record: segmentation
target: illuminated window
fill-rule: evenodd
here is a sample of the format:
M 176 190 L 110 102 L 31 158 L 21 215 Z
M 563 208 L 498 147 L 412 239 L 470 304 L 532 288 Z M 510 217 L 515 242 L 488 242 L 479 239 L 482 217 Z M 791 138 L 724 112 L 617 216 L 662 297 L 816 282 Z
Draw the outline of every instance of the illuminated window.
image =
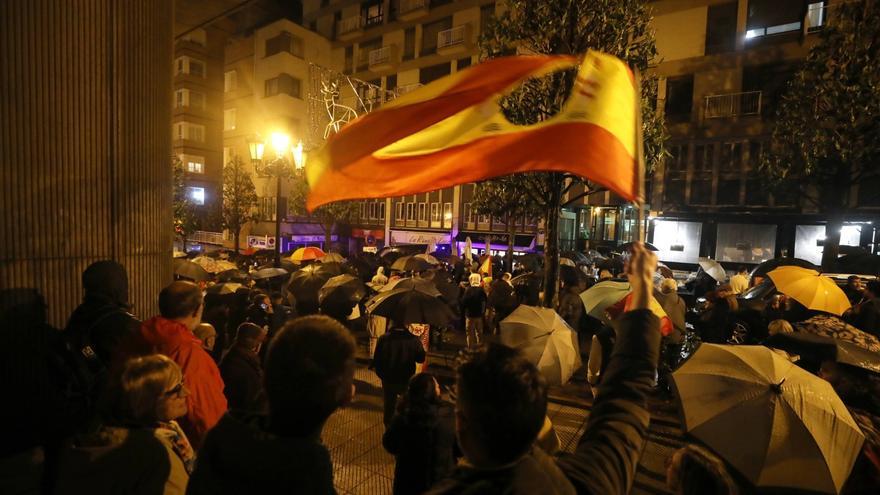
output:
M 205 199 L 205 189 L 201 187 L 187 187 L 187 196 L 194 204 L 199 205 L 204 205 Z
M 184 164 L 187 172 L 192 173 L 203 174 L 204 172 L 205 158 L 201 156 L 187 155 L 180 155 L 180 159 Z
M 225 71 L 224 78 L 224 92 L 231 92 L 237 90 L 237 71 L 235 70 Z
M 234 130 L 236 127 L 236 108 L 231 108 L 233 109 L 228 109 L 224 110 L 224 130 Z

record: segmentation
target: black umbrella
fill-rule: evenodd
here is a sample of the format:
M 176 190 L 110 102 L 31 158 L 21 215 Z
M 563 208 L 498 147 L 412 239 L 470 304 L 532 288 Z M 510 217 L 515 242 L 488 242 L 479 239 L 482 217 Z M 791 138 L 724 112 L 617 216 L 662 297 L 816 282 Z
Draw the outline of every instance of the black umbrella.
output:
M 323 305 L 329 301 L 345 301 L 350 306 L 361 300 L 366 294 L 366 290 L 363 283 L 357 277 L 347 274 L 342 274 L 330 278 L 320 289 L 318 295 L 319 304 Z
M 560 258 L 567 258 L 573 261 L 578 265 L 585 265 L 590 264 L 590 258 L 583 253 L 578 251 L 564 251 L 560 253 Z
M 820 270 L 817 266 L 810 262 L 802 259 L 790 257 L 783 257 L 781 258 L 776 258 L 762 262 L 754 268 L 750 274 L 750 281 L 756 277 L 766 277 L 769 272 L 781 266 L 797 266 L 814 270 Z
M 174 259 L 173 264 L 173 268 L 174 274 L 178 277 L 188 279 L 196 282 L 210 280 L 210 274 L 201 266 L 195 263 L 185 259 Z
M 765 340 L 764 344 L 770 347 L 784 350 L 790 353 L 799 355 L 803 358 L 817 362 L 829 360 L 870 371 L 880 374 L 880 354 L 868 350 L 851 342 L 802 332 L 786 334 L 780 333 L 771 336 Z
M 357 275 L 365 282 L 369 282 L 371 280 L 377 269 L 381 264 L 378 257 L 369 253 L 365 253 L 364 255 L 353 257 L 348 260 L 349 264 Z
M 439 297 L 441 294 L 437 288 L 436 284 L 432 280 L 423 278 L 404 277 L 393 280 L 381 288 L 379 292 L 388 292 L 397 289 L 409 289 L 418 290 L 434 297 Z
M 229 282 L 246 283 L 250 280 L 250 276 L 246 273 L 240 270 L 236 269 L 228 270 L 219 273 L 216 275 L 218 282 Z
M 307 266 L 293 273 L 288 286 L 288 290 L 296 299 L 298 308 L 305 308 L 312 312 L 316 311 L 319 306 L 319 302 L 318 295 L 320 290 L 329 279 L 337 275 L 341 275 L 341 271 L 337 263 L 315 263 Z
M 254 272 L 251 276 L 256 280 L 266 279 L 270 278 L 286 276 L 289 272 L 285 268 L 265 267 Z
M 536 272 L 540 270 L 543 265 L 544 260 L 543 256 L 538 255 L 534 253 L 528 253 L 515 258 L 514 260 L 527 268 L 530 271 Z
M 368 313 L 386 317 L 399 325 L 407 325 L 413 323 L 425 323 L 436 326 L 444 326 L 456 317 L 449 307 L 439 299 L 440 293 L 432 283 L 416 283 L 410 288 L 402 287 L 387 291 L 380 292 L 367 302 L 366 309 Z
M 417 272 L 428 270 L 434 267 L 429 261 L 421 257 L 413 256 L 404 256 L 393 262 L 391 266 L 391 270 L 406 272 L 414 271 Z
M 206 294 L 212 294 L 221 295 L 234 294 L 238 289 L 244 286 L 240 283 L 232 282 L 225 282 L 212 285 L 206 289 Z
M 843 273 L 863 274 L 880 275 L 880 256 L 866 253 L 848 254 L 837 259 L 838 270 Z

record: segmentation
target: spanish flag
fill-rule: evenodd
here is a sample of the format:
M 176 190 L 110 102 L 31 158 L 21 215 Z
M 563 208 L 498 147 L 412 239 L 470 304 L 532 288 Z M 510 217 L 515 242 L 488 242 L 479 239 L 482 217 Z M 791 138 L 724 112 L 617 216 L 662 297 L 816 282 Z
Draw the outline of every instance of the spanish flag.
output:
M 418 193 L 520 172 L 551 171 L 569 172 L 604 186 L 627 200 L 635 200 L 639 193 L 636 152 L 637 90 L 632 74 L 623 62 L 611 55 L 590 51 L 583 59 L 571 94 L 559 114 L 537 124 L 522 126 L 511 124 L 502 113 L 497 101 L 524 80 L 575 66 L 578 60 L 570 56 L 518 56 L 493 59 L 433 82 L 349 123 L 338 133 L 330 137 L 324 147 L 310 157 L 306 170 L 310 188 L 307 205 L 310 211 L 324 204 L 341 200 L 390 197 Z

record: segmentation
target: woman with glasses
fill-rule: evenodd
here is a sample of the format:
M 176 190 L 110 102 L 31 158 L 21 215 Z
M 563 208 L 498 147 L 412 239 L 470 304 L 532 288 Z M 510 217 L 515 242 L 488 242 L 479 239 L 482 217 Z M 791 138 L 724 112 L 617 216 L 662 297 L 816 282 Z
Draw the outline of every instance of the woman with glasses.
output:
M 101 426 L 94 431 L 73 438 L 62 454 L 56 491 L 62 493 L 145 494 L 183 494 L 195 462 L 195 454 L 187 438 L 175 420 L 187 413 L 186 398 L 189 392 L 184 384 L 182 371 L 177 364 L 165 356 L 156 354 L 127 360 L 120 376 L 108 391 Z

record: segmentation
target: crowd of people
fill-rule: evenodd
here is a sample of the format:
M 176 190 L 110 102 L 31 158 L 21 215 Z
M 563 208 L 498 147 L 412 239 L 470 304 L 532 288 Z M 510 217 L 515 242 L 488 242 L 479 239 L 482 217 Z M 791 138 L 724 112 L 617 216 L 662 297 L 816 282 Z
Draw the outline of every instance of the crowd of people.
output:
M 11 493 L 207 494 L 228 493 L 335 493 L 332 460 L 322 441 L 323 426 L 336 409 L 349 405 L 355 396 L 356 341 L 344 318 L 298 314 L 283 294 L 246 287 L 221 298 L 188 281 L 176 280 L 157 294 L 159 314 L 142 321 L 130 312 L 127 273 L 119 263 L 101 260 L 83 272 L 84 299 L 61 332 L 47 327 L 39 301 L 4 311 L 4 325 L 17 330 L 19 356 L 9 354 L 10 382 L 29 400 L 8 423 L 9 441 L 3 449 L 0 470 Z M 370 337 L 370 366 L 381 381 L 384 401 L 382 446 L 395 457 L 394 494 L 627 493 L 632 487 L 649 423 L 648 397 L 664 387 L 665 378 L 686 353 L 690 334 L 705 342 L 732 344 L 753 343 L 834 317 L 809 311 L 779 294 L 760 310 L 738 308 L 737 295 L 750 286 L 746 271 L 740 270 L 724 285 L 698 278 L 706 303 L 698 312 L 681 297 L 675 279 L 656 275 L 656 257 L 636 243 L 623 270 L 585 268 L 583 277 L 563 277 L 557 312 L 577 334 L 594 403 L 574 453 L 561 453 L 547 413 L 548 381 L 522 352 L 498 343 L 499 324 L 520 305 L 534 300 L 533 288 L 513 283 L 510 272 L 490 281 L 474 266 L 449 270 L 459 297 L 447 301 L 457 308 L 466 345 L 451 393 L 444 394 L 436 377 L 424 369 L 428 343 L 402 322 L 376 315 L 364 316 Z M 865 432 L 866 443 L 844 493 L 876 493 L 880 486 L 880 405 L 876 377 L 837 363 L 822 360 L 813 371 L 830 382 Z M 758 492 L 716 453 L 694 441 L 670 456 L 666 481 L 672 493 L 725 495 Z M 856 277 L 845 290 L 856 306 L 839 323 L 875 339 L 880 312 L 880 282 L 872 281 L 864 288 Z M 628 281 L 631 293 L 609 323 L 588 315 L 579 295 L 590 286 L 605 280 Z M 401 275 L 379 268 L 368 284 L 376 292 Z M 651 307 L 655 299 L 668 317 L 673 331 L 661 336 L 661 323 Z

